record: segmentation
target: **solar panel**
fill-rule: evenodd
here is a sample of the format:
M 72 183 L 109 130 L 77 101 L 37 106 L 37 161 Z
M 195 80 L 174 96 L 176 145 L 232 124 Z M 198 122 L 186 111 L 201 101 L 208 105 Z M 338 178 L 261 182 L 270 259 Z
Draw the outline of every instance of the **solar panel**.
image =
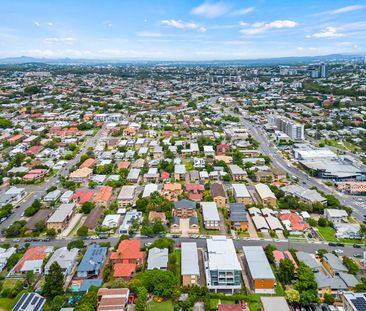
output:
M 39 299 L 37 305 L 35 307 L 35 311 L 41 310 L 40 309 L 44 301 L 44 298 L 39 297 L 41 298 Z
M 35 296 L 32 301 L 31 304 L 32 305 L 36 304 L 36 303 L 39 298 L 40 297 Z
M 355 306 L 357 311 L 366 311 L 366 302 L 365 298 L 358 297 L 356 298 L 351 300 L 351 301 L 354 305 Z

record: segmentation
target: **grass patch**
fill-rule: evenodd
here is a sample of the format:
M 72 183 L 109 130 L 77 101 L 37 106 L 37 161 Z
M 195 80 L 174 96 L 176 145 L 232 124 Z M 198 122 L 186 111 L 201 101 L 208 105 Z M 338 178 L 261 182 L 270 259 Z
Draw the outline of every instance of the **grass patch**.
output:
M 337 240 L 337 238 L 335 236 L 335 230 L 331 227 L 325 227 L 317 226 L 319 235 L 324 239 L 324 240 L 332 242 L 336 242 Z
M 176 258 L 176 276 L 180 284 L 181 274 L 181 250 L 175 250 Z
M 150 311 L 172 311 L 174 308 L 171 300 L 167 300 L 160 303 L 153 301 L 147 305 L 147 310 Z
M 249 294 L 247 298 L 247 302 L 250 311 L 261 311 L 261 308 L 260 295 L 256 294 Z
M 210 309 L 217 309 L 218 303 L 219 303 L 219 299 L 210 299 Z
M 14 305 L 15 305 L 15 301 L 14 299 L 6 298 L 0 298 L 0 311 L 11 311 Z
M 235 304 L 235 301 L 233 300 L 221 300 L 221 304 Z

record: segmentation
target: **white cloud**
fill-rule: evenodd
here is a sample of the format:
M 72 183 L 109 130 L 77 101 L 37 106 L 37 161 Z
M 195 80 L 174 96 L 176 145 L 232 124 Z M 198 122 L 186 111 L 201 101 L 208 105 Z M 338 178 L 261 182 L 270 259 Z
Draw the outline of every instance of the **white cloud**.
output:
M 217 17 L 222 15 L 228 12 L 229 8 L 224 4 L 220 2 L 216 3 L 204 2 L 204 3 L 192 9 L 191 13 L 194 15 L 197 15 L 209 18 Z
M 299 51 L 303 51 L 305 49 L 302 47 L 297 47 L 298 52 Z
M 47 44 L 55 44 L 59 43 L 62 44 L 71 45 L 75 43 L 76 41 L 76 39 L 72 37 L 49 37 L 51 38 L 46 38 L 42 41 Z
M 161 33 L 149 32 L 140 32 L 136 34 L 138 35 L 136 36 L 142 37 L 146 37 L 159 38 L 169 36 Z
M 248 25 L 248 23 L 246 22 L 240 21 L 239 24 L 239 26 L 243 27 Z
M 254 11 L 256 9 L 253 7 L 247 7 L 249 8 L 240 9 L 242 10 L 233 11 L 231 14 L 231 15 L 236 16 L 242 16 L 250 13 Z
M 365 5 L 353 5 L 344 7 L 331 11 L 327 12 L 329 14 L 334 15 L 346 13 L 359 10 L 365 9 L 366 7 Z
M 52 27 L 54 25 L 53 22 L 49 22 L 46 24 L 50 27 Z
M 308 38 L 331 38 L 342 37 L 345 35 L 343 34 L 338 32 L 337 28 L 335 27 L 331 27 L 329 26 L 319 32 L 309 35 L 305 36 Z
M 199 32 L 205 32 L 207 29 L 204 27 L 200 26 L 197 24 L 193 22 L 184 22 L 180 20 L 176 20 L 172 19 L 170 20 L 162 20 L 161 23 L 166 26 L 179 29 L 188 30 L 196 30 Z
M 40 27 L 42 25 L 37 21 L 35 23 L 34 21 L 34 25 L 37 27 Z
M 274 20 L 276 21 L 268 22 L 258 22 L 251 24 L 251 28 L 247 28 L 240 30 L 240 32 L 246 35 L 254 35 L 259 34 L 271 29 L 292 28 L 296 27 L 298 24 L 297 22 L 289 20 Z M 245 26 L 248 24 L 240 22 L 240 26 Z

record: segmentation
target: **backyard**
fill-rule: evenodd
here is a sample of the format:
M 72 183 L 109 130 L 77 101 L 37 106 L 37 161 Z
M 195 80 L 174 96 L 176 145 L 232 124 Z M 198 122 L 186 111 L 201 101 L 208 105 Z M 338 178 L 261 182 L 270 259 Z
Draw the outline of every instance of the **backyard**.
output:
M 173 309 L 173 305 L 171 300 L 165 300 L 167 301 L 159 302 L 161 303 L 153 301 L 148 304 L 147 306 L 147 310 L 150 311 L 172 311 Z

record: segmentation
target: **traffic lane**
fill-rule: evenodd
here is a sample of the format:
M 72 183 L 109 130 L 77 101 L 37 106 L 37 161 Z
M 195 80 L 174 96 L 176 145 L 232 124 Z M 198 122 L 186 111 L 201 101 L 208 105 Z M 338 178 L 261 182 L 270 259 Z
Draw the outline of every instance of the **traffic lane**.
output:
M 351 257 L 357 254 L 363 256 L 363 252 L 366 250 L 364 246 L 360 248 L 355 248 L 350 245 L 345 245 L 344 247 L 334 246 L 330 246 L 326 243 L 312 243 L 289 241 L 280 241 L 258 240 L 234 240 L 234 244 L 237 250 L 241 250 L 243 246 L 260 246 L 264 247 L 269 244 L 275 245 L 280 250 L 296 249 L 296 250 L 313 253 L 320 249 L 325 249 L 330 252 L 339 249 L 343 251 L 343 255 Z M 56 239 L 45 242 L 40 241 L 34 242 L 29 242 L 29 245 L 34 246 L 40 246 L 45 245 L 59 247 L 67 246 L 67 244 L 74 240 L 78 240 L 78 237 L 73 239 Z M 198 247 L 206 250 L 207 246 L 206 239 L 195 239 L 187 237 L 188 238 L 175 238 L 175 243 L 178 248 L 182 242 L 196 242 Z M 90 239 L 84 240 L 85 246 L 93 243 L 110 242 L 112 248 L 115 246 L 119 240 L 118 236 L 113 238 L 92 240 Z M 141 239 L 141 246 L 154 242 L 158 238 L 148 238 L 146 239 Z M 23 238 L 21 241 L 17 243 L 13 241 L 6 241 L 13 245 L 17 244 L 22 247 L 25 243 Z

